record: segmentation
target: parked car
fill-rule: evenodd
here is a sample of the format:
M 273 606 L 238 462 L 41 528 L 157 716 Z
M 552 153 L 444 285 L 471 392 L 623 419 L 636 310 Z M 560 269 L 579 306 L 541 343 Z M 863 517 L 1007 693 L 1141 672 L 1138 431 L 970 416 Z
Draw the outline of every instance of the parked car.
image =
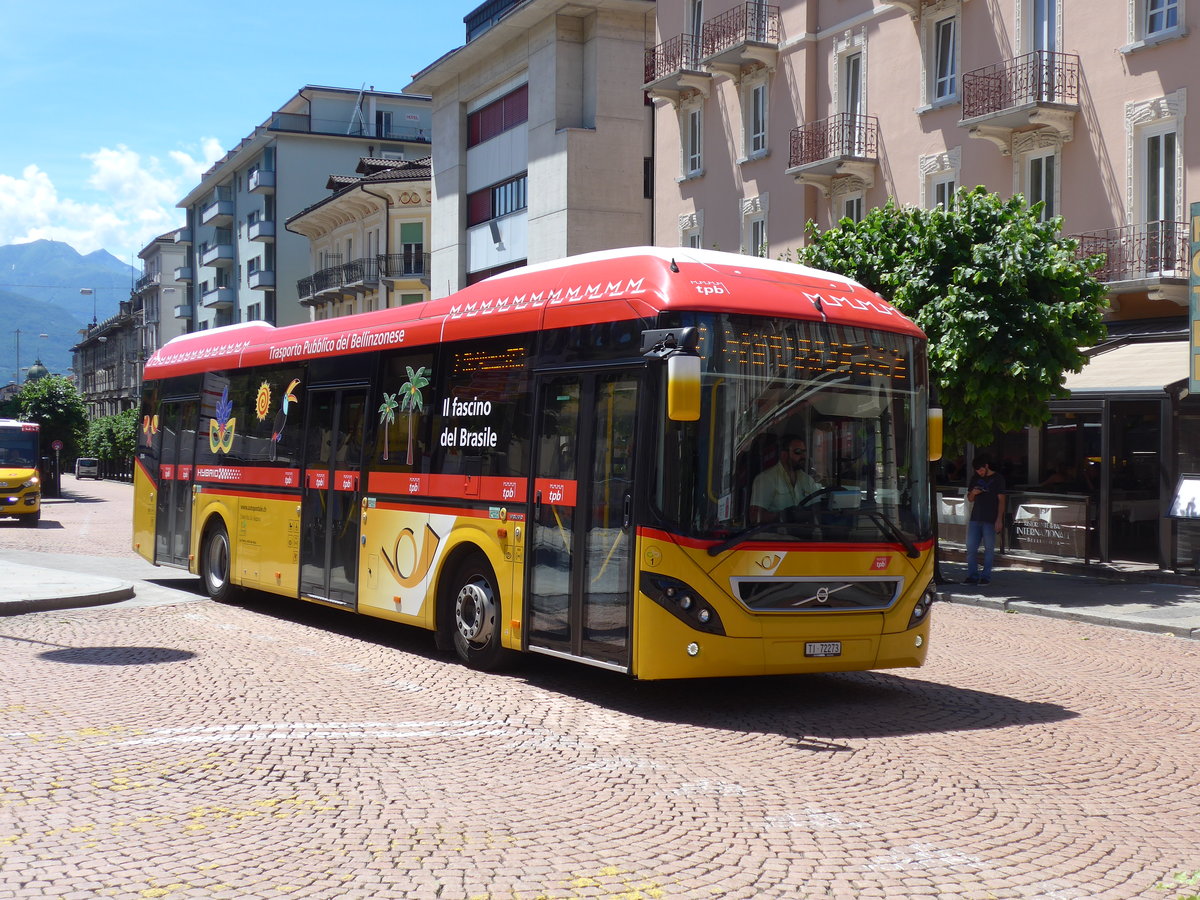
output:
M 90 477 L 95 479 L 99 479 L 99 471 L 98 458 L 82 457 L 76 460 L 75 467 L 75 477 L 79 479 Z

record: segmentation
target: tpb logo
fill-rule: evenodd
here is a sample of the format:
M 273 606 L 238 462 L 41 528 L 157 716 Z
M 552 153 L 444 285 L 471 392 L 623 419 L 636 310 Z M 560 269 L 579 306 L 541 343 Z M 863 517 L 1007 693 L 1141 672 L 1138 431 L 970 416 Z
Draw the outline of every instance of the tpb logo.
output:
M 727 294 L 731 293 L 727 287 L 722 283 L 714 282 L 692 282 L 694 288 L 698 294 L 705 295 L 714 295 Z

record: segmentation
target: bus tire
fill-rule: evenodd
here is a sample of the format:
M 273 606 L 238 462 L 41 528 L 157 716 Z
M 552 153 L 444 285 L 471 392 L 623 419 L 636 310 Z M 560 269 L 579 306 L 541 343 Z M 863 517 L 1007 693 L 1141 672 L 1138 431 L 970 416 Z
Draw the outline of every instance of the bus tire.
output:
M 448 589 L 445 593 L 441 617 L 448 627 L 456 656 L 470 668 L 485 671 L 494 671 L 502 668 L 511 661 L 512 653 L 503 647 L 501 641 L 501 605 L 495 577 L 489 564 L 482 555 L 472 554 L 460 563 L 448 583 Z
M 20 517 L 20 522 L 24 527 L 35 528 L 39 527 L 41 511 L 39 509 L 37 512 L 29 514 L 25 514 Z
M 212 600 L 223 603 L 233 602 L 237 597 L 239 592 L 231 580 L 231 555 L 230 544 L 226 528 L 222 522 L 218 521 L 205 530 L 203 541 L 201 559 L 201 575 L 205 590 Z

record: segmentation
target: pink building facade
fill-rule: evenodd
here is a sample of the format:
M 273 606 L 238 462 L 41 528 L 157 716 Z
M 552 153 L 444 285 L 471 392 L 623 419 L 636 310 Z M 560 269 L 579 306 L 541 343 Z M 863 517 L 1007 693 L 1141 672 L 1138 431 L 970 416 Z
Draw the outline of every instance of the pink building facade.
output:
M 1188 395 L 1188 206 L 1200 198 L 1200 110 L 1188 111 L 1189 83 L 1200 71 L 1193 29 L 1200 23 L 1200 0 L 802 0 L 767 3 L 726 0 L 658 0 L 654 38 L 645 55 L 644 87 L 654 103 L 654 240 L 659 245 L 688 245 L 778 257 L 802 245 L 808 220 L 827 228 L 845 217 L 856 219 L 888 200 L 925 207 L 948 203 L 956 188 L 979 186 L 1044 204 L 1044 216 L 1062 216 L 1064 233 L 1078 236 L 1084 251 L 1105 253 L 1111 338 L 1084 371 L 1067 379 L 1071 397 L 1053 403 L 1051 427 L 998 437 L 992 450 L 1010 464 L 1010 484 L 1035 493 L 1059 471 L 1089 536 L 1071 552 L 1096 559 L 1138 559 L 1170 567 L 1200 558 L 1200 527 L 1169 514 L 1180 473 L 1200 472 L 1200 399 Z M 1041 510 L 1048 505 L 1015 498 L 1013 510 Z M 1012 539 L 1038 531 L 1014 521 Z

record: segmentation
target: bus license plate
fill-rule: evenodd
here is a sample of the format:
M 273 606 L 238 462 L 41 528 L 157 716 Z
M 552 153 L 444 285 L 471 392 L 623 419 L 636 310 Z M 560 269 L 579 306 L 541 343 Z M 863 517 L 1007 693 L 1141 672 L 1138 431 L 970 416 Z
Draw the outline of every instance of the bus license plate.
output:
M 805 647 L 805 657 L 833 657 L 840 656 L 842 651 L 842 646 L 840 641 L 835 641 L 831 642 L 806 642 Z

